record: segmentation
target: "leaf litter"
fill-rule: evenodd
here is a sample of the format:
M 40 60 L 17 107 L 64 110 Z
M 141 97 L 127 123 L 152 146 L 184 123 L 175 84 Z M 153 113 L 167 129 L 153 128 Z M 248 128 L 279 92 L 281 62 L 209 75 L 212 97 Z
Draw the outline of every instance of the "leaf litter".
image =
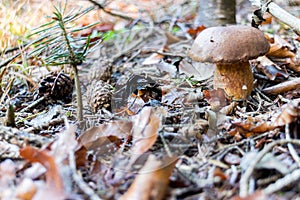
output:
M 79 68 L 83 91 L 85 112 L 84 113 L 86 130 L 76 127 L 74 99 L 69 103 L 48 95 L 41 97 L 35 91 L 44 76 L 37 76 L 37 66 L 44 71 L 49 71 L 40 65 L 38 60 L 28 59 L 30 65 L 29 72 L 23 76 L 19 70 L 12 74 L 11 68 L 3 68 L 2 75 L 3 88 L 1 88 L 1 114 L 5 117 L 6 101 L 10 100 L 15 107 L 16 121 L 16 128 L 1 126 L 0 198 L 5 199 L 188 199 L 196 198 L 215 199 L 275 199 L 300 197 L 296 184 L 299 179 L 299 89 L 298 85 L 299 67 L 299 42 L 290 31 L 282 28 L 274 34 L 266 34 L 272 49 L 267 55 L 251 62 L 256 80 L 256 87 L 247 102 L 231 102 L 221 90 L 213 90 L 211 82 L 214 66 L 205 66 L 192 63 L 186 55 L 194 37 L 207 27 L 202 25 L 198 27 L 191 27 L 192 18 L 186 11 L 196 12 L 191 2 L 177 1 L 173 5 L 163 4 L 159 5 L 164 12 L 156 12 L 149 1 L 143 1 L 144 12 L 140 13 L 139 6 L 112 2 L 101 12 L 103 23 L 81 33 L 87 35 L 97 32 L 102 33 L 93 39 L 98 40 L 105 33 L 107 38 L 87 59 Z M 103 90 L 91 90 L 93 81 L 102 81 L 98 89 L 108 83 L 109 93 L 102 94 Z M 93 14 L 80 20 L 81 25 L 85 26 L 98 20 Z M 260 28 L 265 32 L 279 23 L 275 19 Z M 118 13 L 124 19 L 110 18 L 112 13 Z M 100 102 L 110 99 L 109 106 L 102 106 Z M 91 94 L 103 95 L 94 99 Z M 49 84 L 52 90 L 55 86 L 56 82 Z M 179 9 L 182 5 L 190 9 Z M 58 80 L 50 75 L 50 80 Z M 128 21 L 126 17 L 137 21 Z M 66 84 L 63 80 L 58 84 Z

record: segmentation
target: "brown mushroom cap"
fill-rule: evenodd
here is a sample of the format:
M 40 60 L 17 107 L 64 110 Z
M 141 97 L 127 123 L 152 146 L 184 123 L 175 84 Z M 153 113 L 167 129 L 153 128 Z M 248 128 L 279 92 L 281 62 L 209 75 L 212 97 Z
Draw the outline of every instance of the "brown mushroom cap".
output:
M 192 59 L 198 62 L 225 63 L 229 63 L 244 62 L 258 57 L 268 52 L 270 47 L 268 42 L 264 36 L 263 32 L 255 28 L 246 26 L 238 25 L 222 27 L 214 27 L 208 28 L 204 30 L 198 35 L 191 48 L 189 55 Z

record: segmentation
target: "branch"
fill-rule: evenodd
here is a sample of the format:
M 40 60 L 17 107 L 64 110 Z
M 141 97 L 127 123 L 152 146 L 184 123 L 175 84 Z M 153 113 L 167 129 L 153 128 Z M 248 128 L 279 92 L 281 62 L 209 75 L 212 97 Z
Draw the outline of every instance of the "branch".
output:
M 283 9 L 275 3 L 271 1 L 265 5 L 267 12 L 271 13 L 270 14 L 278 19 L 292 28 L 293 31 L 298 35 L 300 35 L 300 19 L 294 16 L 288 12 Z
M 96 1 L 92 0 L 89 0 L 90 2 L 99 7 L 99 9 L 103 10 L 104 12 L 108 14 L 113 16 L 122 18 L 127 20 L 131 20 L 134 21 L 135 19 L 129 16 L 124 15 L 112 12 L 108 10 L 102 5 Z

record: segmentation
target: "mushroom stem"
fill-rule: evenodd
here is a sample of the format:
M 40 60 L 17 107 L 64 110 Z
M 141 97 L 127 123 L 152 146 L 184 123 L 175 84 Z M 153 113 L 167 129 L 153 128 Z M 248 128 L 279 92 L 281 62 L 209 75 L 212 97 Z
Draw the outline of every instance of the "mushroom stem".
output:
M 224 89 L 224 90 L 228 97 L 232 99 L 233 100 L 245 100 L 250 94 L 253 88 L 253 76 L 251 68 L 249 63 L 248 61 L 246 62 L 240 62 L 232 64 L 224 64 L 218 63 L 215 71 L 214 80 L 214 87 L 215 89 L 219 88 Z

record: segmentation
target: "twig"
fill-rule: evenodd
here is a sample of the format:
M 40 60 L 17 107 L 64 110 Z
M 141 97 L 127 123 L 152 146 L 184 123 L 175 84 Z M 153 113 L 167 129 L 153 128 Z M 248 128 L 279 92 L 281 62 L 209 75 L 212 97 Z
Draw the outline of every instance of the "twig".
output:
M 269 102 L 271 102 L 273 101 L 259 90 L 256 88 L 255 87 L 255 91 L 259 94 L 266 100 Z
M 141 50 L 142 53 L 156 53 L 163 56 L 176 57 L 186 58 L 187 56 L 186 54 L 178 53 L 167 52 L 163 52 L 160 50 L 147 49 L 145 50 Z
M 240 194 L 239 192 L 240 197 L 246 197 L 248 194 L 248 183 L 251 176 L 255 168 L 255 167 L 258 163 L 274 146 L 278 145 L 282 145 L 290 143 L 292 144 L 299 145 L 300 147 L 300 140 L 294 139 L 286 140 L 288 139 L 281 139 L 283 140 L 278 140 L 268 144 L 265 148 L 258 153 L 254 159 L 250 164 L 245 172 L 242 176 L 240 182 Z
M 129 16 L 116 13 L 113 12 L 107 9 L 102 5 L 96 1 L 92 0 L 89 0 L 90 2 L 97 6 L 98 6 L 98 8 L 102 10 L 106 13 L 115 17 L 119 17 L 127 20 L 131 20 L 134 21 L 135 19 Z
M 95 192 L 89 186 L 82 178 L 82 177 L 77 174 L 75 160 L 74 153 L 72 152 L 70 152 L 68 158 L 69 156 L 69 164 L 72 174 L 73 179 L 74 181 L 83 192 L 90 198 L 87 199 L 96 200 L 101 200 L 101 198 L 97 196 Z
M 166 151 L 166 152 L 168 155 L 170 157 L 174 156 L 171 151 L 168 144 L 167 143 L 163 135 L 160 133 L 159 135 L 163 144 L 164 148 Z
M 298 89 L 300 88 L 300 78 L 294 78 L 292 79 L 279 84 L 266 88 L 263 89 L 263 92 L 270 94 L 277 95 L 277 94 L 286 92 Z
M 278 191 L 287 186 L 295 182 L 299 181 L 300 177 L 300 169 L 296 169 L 291 173 L 287 174 L 286 176 L 282 178 L 277 180 L 275 183 L 271 184 L 266 188 L 262 191 L 267 194 L 271 194 Z
M 64 118 L 57 118 L 53 119 L 47 123 L 43 124 L 39 126 L 34 126 L 27 128 L 22 131 L 27 132 L 29 132 L 27 133 L 39 130 L 44 130 L 51 126 L 56 126 L 54 125 L 60 124 L 65 121 Z
M 19 52 L 17 53 L 11 57 L 0 63 L 0 68 L 1 68 L 7 65 L 12 61 L 21 55 L 21 53 Z
M 292 144 L 288 143 L 287 146 L 289 150 L 292 157 L 298 165 L 299 167 L 300 165 L 300 159 L 295 149 Z M 285 135 L 287 140 L 291 139 L 290 134 L 289 128 L 289 124 L 286 124 L 285 127 Z
M 45 96 L 42 96 L 42 97 L 33 102 L 26 107 L 24 108 L 20 111 L 18 112 L 20 113 L 28 111 L 28 110 L 33 108 L 39 104 L 43 101 L 45 100 Z
M 17 46 L 9 48 L 2 51 L 0 51 L 0 54 L 6 54 L 10 53 L 14 51 L 20 50 L 20 48 L 24 48 L 28 43 L 23 43 L 25 44 L 22 44 L 16 47 Z

